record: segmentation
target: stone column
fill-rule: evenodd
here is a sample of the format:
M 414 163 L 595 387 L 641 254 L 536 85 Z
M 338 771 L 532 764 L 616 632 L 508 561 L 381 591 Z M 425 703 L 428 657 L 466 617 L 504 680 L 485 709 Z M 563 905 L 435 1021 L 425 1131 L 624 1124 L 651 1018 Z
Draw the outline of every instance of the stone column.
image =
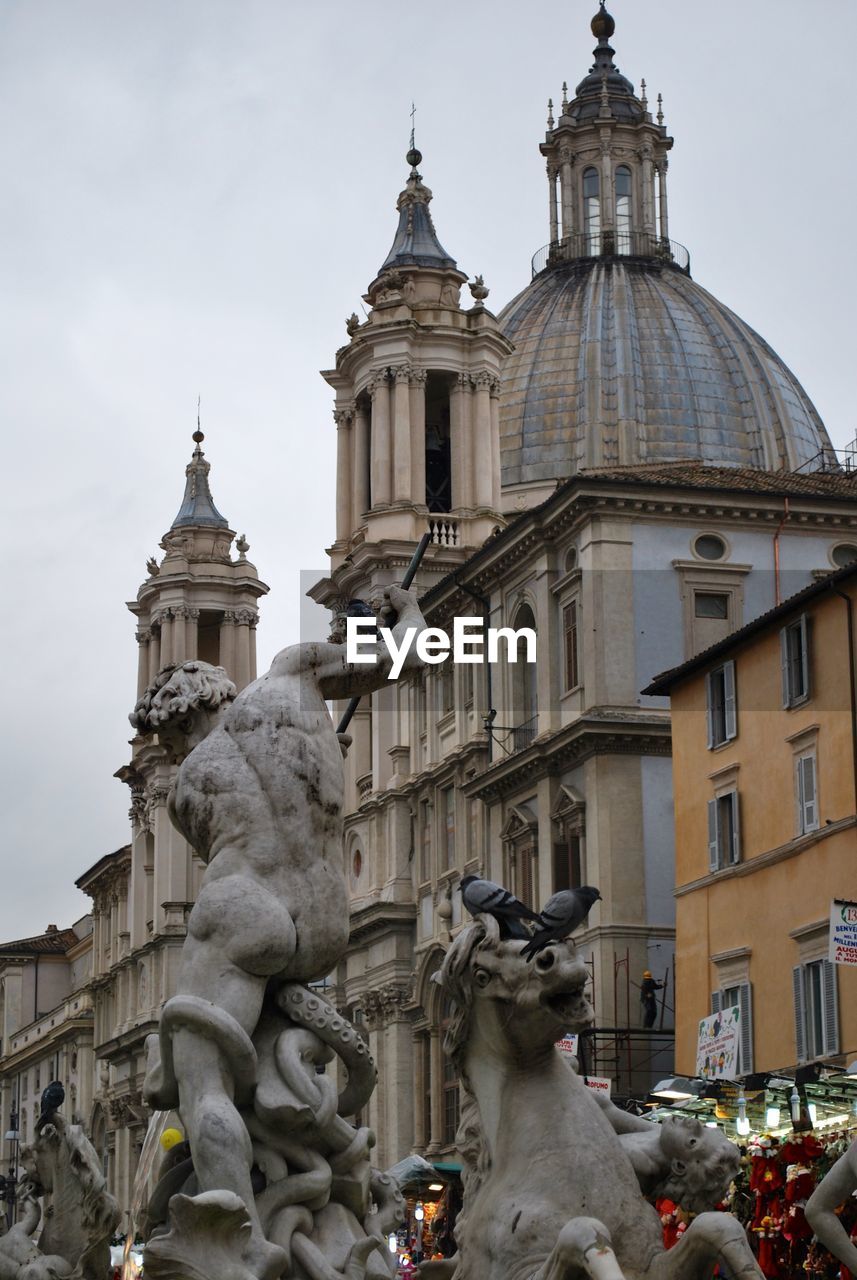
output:
M 150 681 L 149 675 L 150 661 L 149 645 L 152 637 L 149 629 L 136 631 L 136 637 L 138 645 L 138 661 L 137 698 L 141 697 Z
M 428 1139 L 427 1155 L 437 1153 L 442 1148 L 443 1122 L 443 1059 L 440 1028 L 434 1027 L 430 1030 L 431 1045 L 430 1050 L 430 1058 L 432 1079 L 431 1084 L 431 1132 Z
M 491 437 L 492 458 L 491 467 L 492 499 L 491 504 L 495 511 L 500 511 L 500 416 L 499 412 L 500 404 L 501 380 L 495 377 L 491 379 L 490 389 Z
M 370 447 L 369 414 L 365 405 L 360 404 L 355 407 L 352 429 L 353 448 L 352 463 L 352 480 L 353 484 L 352 505 L 352 518 L 355 529 L 369 508 L 370 504 L 369 482 L 370 466 Z
M 411 372 L 410 385 L 411 478 L 411 500 L 415 505 L 424 506 L 426 501 L 425 452 L 425 390 L 427 378 L 427 370 L 413 368 Z
M 410 412 L 410 365 L 405 364 L 395 367 L 394 374 L 393 457 L 393 500 L 399 502 L 407 502 L 411 497 L 411 435 Z
M 247 609 L 241 609 L 236 612 L 236 638 L 235 671 L 233 678 L 240 692 L 250 681 L 252 668 L 250 626 L 255 619 L 254 611 Z
M 344 409 L 338 409 L 333 412 L 337 435 L 336 492 L 336 541 L 347 541 L 353 529 L 351 513 L 351 498 L 353 482 L 351 471 L 351 427 L 350 418 Z
M 653 168 L 652 147 L 646 143 L 641 150 L 642 196 L 642 219 L 644 231 L 649 235 L 655 235 L 653 200 Z
M 253 613 L 249 626 L 250 662 L 250 681 L 254 681 L 257 677 L 257 658 L 256 635 L 258 620 L 258 616 Z
M 559 239 L 556 184 L 557 180 L 557 169 L 549 162 L 547 166 L 547 171 L 549 190 L 549 213 L 550 240 L 553 244 Z
M 201 611 L 195 607 L 188 607 L 186 611 L 185 628 L 185 646 L 187 659 L 198 659 L 198 622 Z
M 564 238 L 570 237 L 574 229 L 574 223 L 572 201 L 572 172 L 571 153 L 568 148 L 563 148 L 561 155 L 561 191 L 562 213 L 562 234 Z
M 188 610 L 183 606 L 177 606 L 172 610 L 173 618 L 172 661 L 176 663 L 182 663 L 187 659 L 186 639 L 186 629 L 185 624 Z
M 234 611 L 225 610 L 219 631 L 219 641 L 220 663 L 226 670 L 232 680 L 235 680 L 236 625 Z
M 371 436 L 371 495 L 373 507 L 389 504 L 391 496 L 391 446 L 390 391 L 386 370 L 381 370 L 370 387 L 372 399 Z
M 493 498 L 490 390 L 493 379 L 489 371 L 483 370 L 474 375 L 475 394 L 474 455 L 475 489 L 475 503 L 477 507 L 491 507 Z
M 471 413 L 472 387 L 470 375 L 466 373 L 459 373 L 450 391 L 451 478 L 451 505 L 453 510 L 472 508 L 475 504 L 473 488 L 474 458 L 474 448 L 472 440 L 472 417 Z
M 168 665 L 174 661 L 174 648 L 173 637 L 174 629 L 173 612 L 172 608 L 165 608 L 161 614 L 160 659 L 161 667 Z
M 612 231 L 615 227 L 615 199 L 613 185 L 613 169 L 609 138 L 609 134 L 606 139 L 602 139 L 601 172 L 601 195 L 600 202 L 602 231 Z
M 659 190 L 660 222 L 659 232 L 661 239 L 669 240 L 666 175 L 668 166 L 666 156 L 660 162 L 658 169 Z
M 148 673 L 148 683 L 152 684 L 160 669 L 161 663 L 161 630 L 159 625 L 153 625 L 151 629 L 150 640 L 148 647 L 149 668 Z
M 428 1084 L 425 1078 L 424 1068 L 425 1064 L 424 1045 L 426 1035 L 425 1031 L 414 1032 L 412 1036 L 412 1046 L 411 1050 L 414 1069 L 414 1147 L 420 1153 L 427 1146 L 428 1136 L 425 1132 L 424 1113 L 424 1099 Z

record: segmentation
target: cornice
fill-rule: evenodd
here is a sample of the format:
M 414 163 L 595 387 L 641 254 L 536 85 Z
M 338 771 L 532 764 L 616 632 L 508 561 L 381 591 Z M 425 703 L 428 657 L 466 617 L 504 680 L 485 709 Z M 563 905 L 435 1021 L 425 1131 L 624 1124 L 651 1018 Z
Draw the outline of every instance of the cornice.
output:
M 417 917 L 417 906 L 411 903 L 376 902 L 351 914 L 349 944 L 364 943 L 376 937 L 385 936 L 391 928 L 400 932 L 411 932 Z
M 491 765 L 486 771 L 461 787 L 463 794 L 488 801 L 499 798 L 535 781 L 552 776 L 597 754 L 671 756 L 671 736 L 669 723 L 649 717 L 622 720 L 618 717 L 600 720 L 590 716 L 584 716 L 553 734 L 534 741 L 528 748 Z
M 120 1035 L 99 1043 L 96 1047 L 97 1058 L 112 1061 L 127 1056 L 132 1048 L 142 1052 L 146 1037 L 157 1032 L 158 1028 L 158 1020 L 148 1019 L 136 1025 Z
M 725 881 L 744 877 L 800 855 L 822 841 L 841 832 L 857 827 L 857 815 L 835 821 L 818 830 L 799 837 L 740 863 L 702 876 L 675 888 L 674 897 L 678 898 Z

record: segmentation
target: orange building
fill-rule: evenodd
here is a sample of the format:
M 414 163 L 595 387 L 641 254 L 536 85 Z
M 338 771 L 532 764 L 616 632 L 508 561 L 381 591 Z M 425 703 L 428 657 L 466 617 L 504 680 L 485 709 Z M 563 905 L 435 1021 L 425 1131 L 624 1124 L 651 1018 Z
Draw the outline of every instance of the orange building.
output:
M 781 1071 L 820 1061 L 841 1067 L 857 1060 L 857 967 L 829 962 L 829 925 L 833 900 L 857 900 L 857 563 L 826 576 L 684 664 L 659 676 L 644 692 L 671 697 L 676 840 L 677 955 L 676 1067 L 683 1075 L 695 1076 L 698 1023 L 705 1015 L 737 1004 L 742 1028 L 738 1074 Z

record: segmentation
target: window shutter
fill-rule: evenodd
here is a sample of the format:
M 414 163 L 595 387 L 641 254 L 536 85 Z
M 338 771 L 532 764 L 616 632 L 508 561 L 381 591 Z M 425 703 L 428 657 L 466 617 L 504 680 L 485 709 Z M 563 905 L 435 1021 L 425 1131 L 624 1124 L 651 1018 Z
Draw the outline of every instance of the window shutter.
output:
M 828 959 L 823 959 L 821 963 L 824 995 L 824 1056 L 837 1055 L 839 1048 L 838 1009 L 835 966 Z
M 806 1061 L 806 1041 L 805 1008 L 803 976 L 803 970 L 800 965 L 793 969 L 793 981 L 796 1057 L 798 1063 Z
M 803 682 L 803 695 L 808 698 L 811 692 L 810 687 L 809 642 L 809 627 L 808 620 L 806 615 L 802 615 L 800 619 L 801 653 L 801 658 Z
M 716 871 L 719 865 L 718 846 L 718 814 L 717 803 L 716 799 L 708 801 L 708 830 L 709 866 L 711 871 Z
M 752 987 L 750 983 L 742 983 L 739 987 L 740 1031 L 740 1069 L 742 1074 L 753 1073 L 753 1030 L 752 1007 Z
M 721 993 L 719 989 L 711 993 L 711 1013 L 714 1014 L 721 1012 Z
M 797 766 L 798 800 L 800 820 L 800 834 L 815 830 L 818 826 L 818 811 L 816 791 L 816 760 L 813 755 L 798 757 Z
M 784 708 L 790 706 L 791 696 L 789 670 L 789 655 L 788 632 L 787 628 L 783 628 L 780 632 L 781 666 L 782 688 L 782 704 Z
M 727 740 L 735 738 L 737 733 L 736 696 L 735 665 L 734 661 L 730 661 L 725 664 L 723 669 L 724 687 L 724 708 L 725 735 Z
M 707 725 L 707 744 L 709 749 L 713 748 L 714 744 L 714 703 L 712 677 L 713 673 L 709 672 L 706 678 L 706 703 Z
M 732 835 L 731 860 L 733 864 L 739 862 L 741 857 L 740 848 L 739 792 L 736 790 L 731 793 L 731 813 Z

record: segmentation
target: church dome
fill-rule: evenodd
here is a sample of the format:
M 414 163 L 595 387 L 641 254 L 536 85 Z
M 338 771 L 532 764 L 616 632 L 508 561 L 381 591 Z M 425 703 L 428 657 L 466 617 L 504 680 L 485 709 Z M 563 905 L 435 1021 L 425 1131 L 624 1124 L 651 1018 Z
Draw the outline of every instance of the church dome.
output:
M 672 263 L 609 256 L 558 263 L 542 271 L 498 316 L 504 332 L 516 347 L 505 363 L 500 411 L 502 485 L 506 486 L 555 481 L 585 467 L 695 460 L 770 470 L 795 469 L 831 445 L 821 419 L 795 376 L 765 341 L 739 317 Z

